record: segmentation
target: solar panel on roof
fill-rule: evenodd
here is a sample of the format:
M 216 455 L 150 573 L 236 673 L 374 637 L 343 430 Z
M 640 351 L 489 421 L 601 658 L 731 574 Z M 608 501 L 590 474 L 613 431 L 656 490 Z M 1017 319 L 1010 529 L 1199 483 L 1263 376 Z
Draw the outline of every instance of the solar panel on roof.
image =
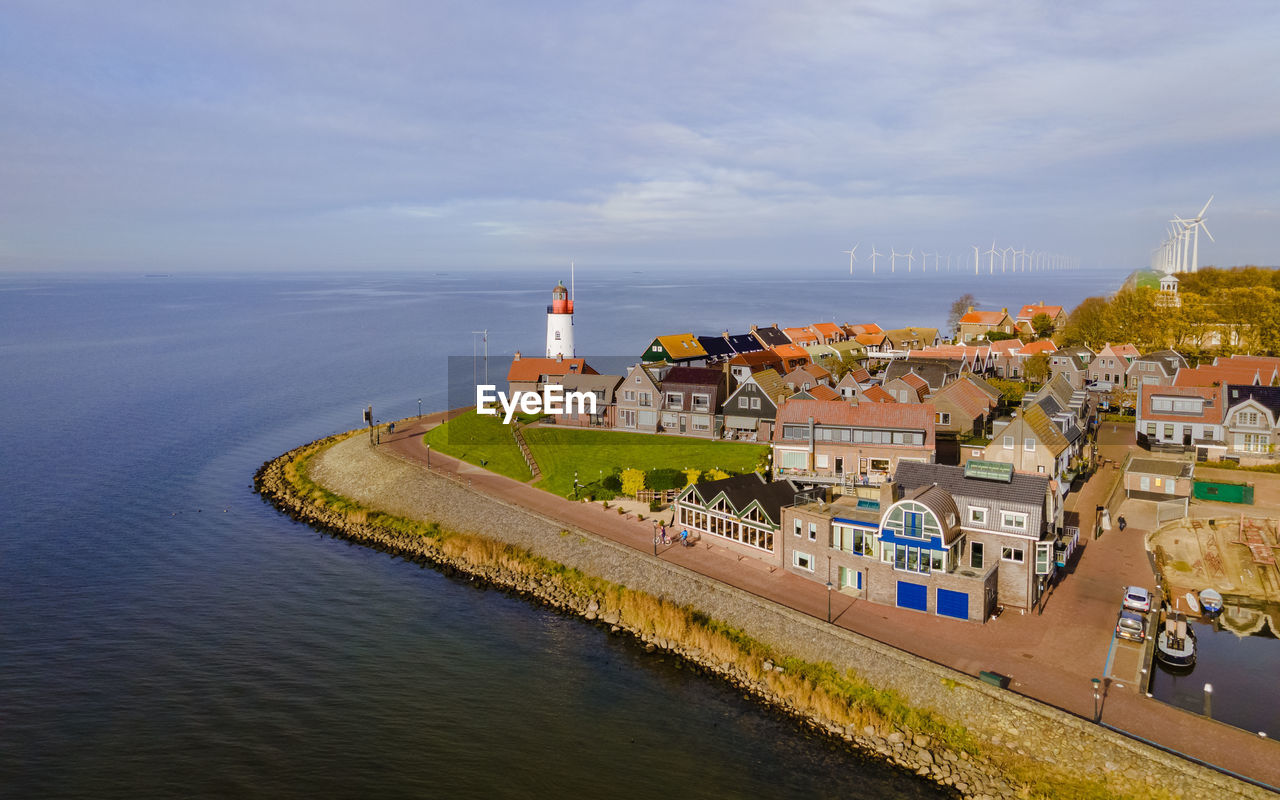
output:
M 1011 483 L 1014 471 L 1013 464 L 1004 462 L 983 461 L 974 459 L 966 462 L 964 472 L 965 478 L 972 478 Z

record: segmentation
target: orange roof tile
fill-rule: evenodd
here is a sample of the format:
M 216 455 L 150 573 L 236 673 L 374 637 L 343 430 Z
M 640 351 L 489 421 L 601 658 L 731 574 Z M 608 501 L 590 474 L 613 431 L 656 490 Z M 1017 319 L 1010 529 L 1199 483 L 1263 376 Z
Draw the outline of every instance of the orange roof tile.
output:
M 1202 365 L 1193 369 L 1180 369 L 1175 377 L 1174 386 L 1193 386 L 1208 387 L 1217 384 L 1254 384 L 1262 379 L 1259 368 L 1255 366 L 1243 365 L 1232 367 L 1225 364 L 1220 366 Z
M 867 346 L 876 346 L 882 344 L 886 338 L 883 333 L 860 333 L 855 336 L 855 340 L 860 344 Z
M 1057 347 L 1051 340 L 1045 339 L 1029 343 L 1019 348 L 1020 355 L 1034 355 L 1040 353 L 1052 353 L 1057 351 Z
M 874 403 L 896 403 L 896 399 L 884 389 L 877 385 L 866 387 L 862 392 L 863 396 L 868 400 Z
M 808 360 L 809 356 L 808 352 L 801 346 L 794 344 L 777 345 L 771 348 L 776 354 L 784 359 L 788 359 L 803 358 Z
M 792 327 L 782 328 L 783 333 L 795 344 L 812 343 L 817 343 L 820 341 L 818 335 L 806 328 Z
M 962 324 L 973 324 L 996 325 L 1000 323 L 1007 315 L 1005 311 L 972 311 L 963 315 L 959 321 Z
M 512 362 L 507 378 L 508 382 L 537 382 L 542 375 L 554 376 L 560 376 L 573 373 L 584 374 L 598 374 L 581 358 L 566 358 L 560 359 L 540 358 L 520 358 Z
M 835 400 L 841 400 L 840 394 L 830 387 L 823 384 L 818 384 L 808 390 L 809 395 L 816 400 L 826 401 Z
M 1052 305 L 1024 305 L 1019 312 L 1017 318 L 1020 321 L 1028 321 L 1038 314 L 1043 313 L 1052 318 L 1060 315 L 1063 311 L 1063 307 Z

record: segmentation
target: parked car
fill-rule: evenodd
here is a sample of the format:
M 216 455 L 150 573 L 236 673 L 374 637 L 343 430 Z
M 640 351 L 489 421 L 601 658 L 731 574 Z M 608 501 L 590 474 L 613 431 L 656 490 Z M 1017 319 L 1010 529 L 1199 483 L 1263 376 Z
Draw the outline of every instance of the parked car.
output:
M 1085 386 L 1085 389 L 1089 391 L 1102 392 L 1108 392 L 1112 390 L 1113 386 L 1112 382 L 1096 381 L 1097 382 L 1090 383 Z
M 1144 642 L 1146 634 L 1146 622 L 1142 615 L 1130 610 L 1122 610 L 1119 616 L 1116 628 L 1116 637 L 1137 642 Z
M 1151 607 L 1151 593 L 1143 587 L 1131 586 L 1125 589 L 1123 603 L 1123 607 L 1126 609 L 1145 613 L 1150 611 Z

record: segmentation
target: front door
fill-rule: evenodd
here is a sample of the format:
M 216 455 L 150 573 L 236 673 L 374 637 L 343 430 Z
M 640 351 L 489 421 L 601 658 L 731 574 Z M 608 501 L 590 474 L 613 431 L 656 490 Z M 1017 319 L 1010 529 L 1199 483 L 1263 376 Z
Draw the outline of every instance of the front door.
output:
M 683 434 L 686 430 L 686 416 L 682 414 L 679 417 L 679 432 Z
M 838 475 L 842 475 L 844 471 L 844 461 L 843 457 L 835 457 L 835 473 Z

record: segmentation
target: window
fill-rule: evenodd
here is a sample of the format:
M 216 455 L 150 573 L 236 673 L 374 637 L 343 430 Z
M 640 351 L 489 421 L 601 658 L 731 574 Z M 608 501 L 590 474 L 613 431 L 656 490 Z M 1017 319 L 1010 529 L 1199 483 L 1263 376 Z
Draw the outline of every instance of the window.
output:
M 808 526 L 808 537 L 810 541 L 817 541 L 817 523 L 810 522 Z
M 1003 437 L 1003 449 L 1013 449 L 1015 441 L 1013 436 L 1007 435 Z
M 754 397 L 750 399 L 750 406 L 752 410 L 759 410 L 761 407 L 761 402 L 760 398 Z
M 815 454 L 815 469 L 827 469 L 829 466 L 829 456 L 825 454 Z
M 1163 424 L 1163 437 L 1166 439 L 1172 439 L 1174 436 L 1174 426 L 1171 424 Z
M 1236 419 L 1236 423 L 1240 425 L 1256 426 L 1258 423 L 1258 413 L 1255 411 L 1242 411 L 1237 413 Z
M 793 520 L 794 526 L 794 536 L 800 536 L 803 528 L 803 524 L 800 519 Z
M 624 390 L 623 397 L 624 401 L 634 401 L 636 398 L 636 393 L 632 390 Z
M 812 572 L 813 570 L 813 560 L 811 555 L 797 551 L 793 551 L 793 563 L 795 567 Z
M 782 460 L 780 466 L 784 469 L 798 469 L 802 470 L 807 468 L 807 457 L 806 453 L 799 451 L 781 451 Z
M 638 395 L 638 401 L 640 406 L 645 407 L 652 407 L 652 396 L 650 392 L 640 392 Z
M 982 569 L 984 562 L 984 545 L 980 542 L 973 542 L 970 547 L 970 566 L 975 569 Z
M 666 393 L 666 403 L 667 407 L 675 409 L 683 409 L 683 395 L 680 393 Z
M 749 404 L 749 399 L 746 397 L 740 397 L 737 404 L 739 408 L 743 409 L 748 408 Z
M 951 417 L 950 413 L 944 412 L 938 412 L 936 415 L 936 423 L 944 425 L 949 425 L 951 421 Z
M 981 525 L 986 524 L 987 513 L 987 509 L 976 507 L 969 507 L 969 521 L 972 523 Z
M 1026 530 L 1027 516 L 1025 513 L 1021 513 L 1006 511 L 1001 511 L 1001 521 L 1002 527 L 1011 529 L 1022 530 Z
M 561 333 L 559 330 L 555 331 L 554 339 L 558 342 L 561 338 Z
M 1028 438 L 1024 440 L 1024 451 L 1030 452 L 1034 452 L 1036 448 L 1036 440 L 1033 438 Z
M 1024 563 L 1024 552 L 1022 548 L 1018 547 L 1004 546 L 1002 549 L 1001 557 L 1003 561 L 1007 561 L 1015 563 Z
M 1146 432 L 1147 436 L 1152 437 L 1156 436 L 1156 423 L 1150 422 L 1146 424 Z

